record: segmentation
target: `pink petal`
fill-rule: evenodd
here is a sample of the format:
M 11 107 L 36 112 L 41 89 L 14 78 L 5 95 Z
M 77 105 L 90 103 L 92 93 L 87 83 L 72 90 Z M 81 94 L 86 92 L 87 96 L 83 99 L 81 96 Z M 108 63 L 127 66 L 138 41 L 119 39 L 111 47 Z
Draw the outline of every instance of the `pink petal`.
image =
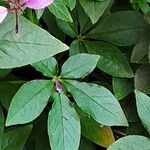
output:
M 5 18 L 6 17 L 8 13 L 8 9 L 2 6 L 0 6 L 0 23 L 2 23 Z
M 41 9 L 46 7 L 53 3 L 53 0 L 25 0 L 23 6 L 33 9 Z

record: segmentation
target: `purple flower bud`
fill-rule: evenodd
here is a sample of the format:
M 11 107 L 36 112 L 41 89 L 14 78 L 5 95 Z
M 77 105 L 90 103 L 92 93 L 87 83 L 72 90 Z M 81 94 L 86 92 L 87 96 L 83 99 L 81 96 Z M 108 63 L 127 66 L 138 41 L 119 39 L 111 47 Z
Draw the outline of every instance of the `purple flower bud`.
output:
M 62 88 L 61 84 L 57 81 L 55 83 L 55 90 L 60 93 L 62 89 Z

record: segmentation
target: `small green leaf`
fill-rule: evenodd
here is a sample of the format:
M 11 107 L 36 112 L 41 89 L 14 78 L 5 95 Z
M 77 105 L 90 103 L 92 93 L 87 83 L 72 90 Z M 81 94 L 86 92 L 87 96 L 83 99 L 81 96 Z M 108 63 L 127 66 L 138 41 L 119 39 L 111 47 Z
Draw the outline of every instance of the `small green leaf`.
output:
M 64 78 L 83 78 L 92 72 L 95 68 L 99 59 L 99 56 L 97 55 L 93 55 L 82 53 L 83 54 L 78 54 L 70 57 L 63 65 L 62 67 L 61 76 Z
M 113 13 L 104 18 L 97 26 L 86 35 L 86 37 L 94 39 L 106 41 L 114 44 L 120 46 L 128 46 L 136 44 L 141 38 L 147 36 L 149 37 L 150 28 L 148 23 L 145 21 L 143 16 L 139 13 L 132 11 L 119 11 L 114 13 Z
M 55 93 L 54 98 L 54 102 L 53 107 L 49 114 L 48 121 L 48 131 L 50 143 L 52 150 L 78 150 L 80 139 L 80 121 L 78 115 L 75 110 L 74 108 L 69 101 L 69 100 L 63 93 L 59 93 L 61 94 Z
M 107 149 L 108 150 L 147 150 L 150 148 L 148 148 L 150 144 L 150 139 L 146 137 L 137 135 L 131 135 L 129 136 L 128 136 L 121 138 L 118 140 Z
M 146 94 L 150 94 L 150 64 L 147 64 L 140 66 L 137 70 L 135 74 L 135 80 L 134 78 L 135 85 L 135 89 L 140 91 Z
M 115 97 L 119 100 L 120 100 L 125 97 L 132 92 L 133 92 L 134 88 L 134 84 L 132 79 L 128 79 L 124 78 L 113 77 L 113 82 L 112 80 L 113 84 L 113 89 Z
M 51 93 L 51 89 L 53 88 L 53 83 L 52 81 L 44 80 L 33 80 L 35 81 L 28 82 L 23 85 L 16 94 L 12 100 L 11 104 L 9 108 L 8 114 L 6 122 L 6 126 L 8 126 L 18 124 L 22 124 L 27 123 L 33 120 L 40 115 L 43 110 L 47 104 Z
M 84 0 L 79 0 L 80 3 L 84 9 L 86 13 L 87 13 L 91 20 L 93 24 L 97 22 L 98 20 L 103 14 L 111 2 L 111 0 L 98 1 Z
M 64 3 L 64 2 L 57 0 L 55 0 L 53 4 L 48 7 L 51 12 L 59 19 L 61 19 L 65 21 L 73 22 L 72 18 L 68 9 Z
M 139 43 L 136 44 L 132 52 L 131 58 L 131 62 L 134 63 L 140 63 L 138 64 L 144 63 L 148 63 L 149 62 L 148 58 L 148 54 L 150 42 L 150 40 L 145 39 L 141 39 Z
M 81 53 L 86 53 L 87 51 L 83 43 L 78 40 L 76 40 L 72 42 L 70 46 L 69 51 L 70 56 L 71 56 Z
M 113 125 L 120 126 L 127 126 L 128 124 L 128 123 L 124 114 L 117 100 L 112 94 L 110 91 L 103 87 L 95 84 L 81 83 L 76 81 L 70 80 L 63 81 L 68 90 L 73 96 L 78 106 L 84 111 L 93 117 L 94 120 L 101 124 L 109 126 L 115 126 Z
M 130 66 L 129 67 L 129 63 L 124 55 L 117 47 L 110 44 L 104 43 L 105 42 L 84 41 L 84 43 L 88 52 L 88 53 L 95 54 L 99 55 L 100 57 L 99 61 L 97 65 L 98 68 L 107 73 L 111 75 L 121 77 L 132 78 L 134 75 L 132 70 Z
M 41 60 L 45 59 L 56 54 L 64 51 L 68 49 L 68 46 L 64 44 L 60 41 L 41 28 L 34 24 L 33 24 L 23 17 L 21 15 L 19 18 L 19 27 L 20 33 L 19 37 L 16 37 L 15 31 L 13 27 L 14 27 L 14 17 L 12 13 L 11 12 L 4 21 L 4 22 L 0 24 L 0 68 L 13 68 L 22 66 L 34 63 Z
M 22 127 L 21 127 L 14 129 L 10 131 L 8 131 L 4 134 L 3 139 L 2 149 L 0 150 L 21 150 L 23 149 L 27 139 L 32 129 L 32 126 L 30 125 Z
M 138 113 L 140 118 L 142 121 L 148 132 L 150 133 L 150 97 L 139 91 L 135 90 L 136 101 Z
M 67 22 L 63 20 L 57 19 L 57 24 L 60 29 L 66 34 L 73 38 L 76 38 L 78 34 L 77 28 L 74 22 Z
M 20 85 L 19 84 L 15 84 L 8 82 L 0 82 L 0 100 L 3 106 L 7 111 L 10 105 L 10 103 L 13 97 L 19 89 L 20 87 Z
M 48 77 L 52 77 L 56 75 L 57 71 L 58 64 L 57 63 L 56 59 L 53 57 L 49 57 L 51 58 L 48 58 L 33 64 L 32 65 L 37 71 L 42 72 L 42 74 Z
M 43 14 L 45 9 L 42 9 L 34 11 L 36 12 L 37 19 L 40 19 Z
M 76 0 L 63 0 L 63 1 L 72 11 L 74 9 L 76 4 Z

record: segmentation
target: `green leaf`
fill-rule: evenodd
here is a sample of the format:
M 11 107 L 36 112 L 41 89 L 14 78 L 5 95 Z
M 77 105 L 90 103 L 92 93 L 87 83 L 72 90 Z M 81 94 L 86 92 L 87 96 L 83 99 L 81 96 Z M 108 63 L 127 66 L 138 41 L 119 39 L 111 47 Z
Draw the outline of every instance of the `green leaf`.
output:
M 2 145 L 4 132 L 4 115 L 2 110 L 0 106 L 0 149 L 2 149 Z
M 104 18 L 95 28 L 95 29 L 92 30 L 85 36 L 89 38 L 101 40 L 109 42 L 119 46 L 128 46 L 136 44 L 142 37 L 149 36 L 148 34 L 150 30 L 150 28 L 148 24 L 144 19 L 142 15 L 133 11 L 120 11 L 111 14 Z
M 65 40 L 65 34 L 61 31 L 63 30 L 60 30 L 58 26 L 56 21 L 56 17 L 47 9 L 45 9 L 44 14 L 43 13 L 42 18 L 45 23 L 47 27 L 47 31 L 53 35 L 57 38 L 64 42 Z
M 73 22 L 72 18 L 68 9 L 64 3 L 64 2 L 56 0 L 55 0 L 53 4 L 48 7 L 51 12 L 59 19 L 61 19 L 65 21 Z
M 37 19 L 40 19 L 43 14 L 45 9 L 42 9 L 34 11 L 36 12 Z
M 99 59 L 99 56 L 97 55 L 93 55 L 82 53 L 83 54 L 79 54 L 72 56 L 63 64 L 61 73 L 60 77 L 61 76 L 64 78 L 83 78 L 92 72 L 95 68 Z
M 102 126 L 93 119 L 93 118 L 83 111 L 78 107 L 76 107 L 76 109 L 80 117 L 81 124 L 81 128 L 82 134 L 83 136 L 91 141 L 92 141 L 97 144 L 99 145 L 107 148 L 109 146 L 114 143 L 115 139 L 114 138 L 113 133 L 110 127 L 104 126 Z
M 145 65 L 140 66 L 137 70 L 135 74 L 135 80 L 134 78 L 135 85 L 135 89 L 140 91 L 146 94 L 150 94 L 150 66 L 149 64 L 145 64 Z
M 128 124 L 125 116 L 117 100 L 112 94 L 110 91 L 103 87 L 95 84 L 81 83 L 76 81 L 70 80 L 65 80 L 67 81 L 63 81 L 68 90 L 73 96 L 78 106 L 84 111 L 93 117 L 93 119 L 99 123 L 104 124 L 102 125 L 112 126 L 116 125 L 117 126 L 127 126 Z
M 6 126 L 8 126 L 18 124 L 22 124 L 30 122 L 40 115 L 43 110 L 47 104 L 51 93 L 51 89 L 53 88 L 53 83 L 52 81 L 44 80 L 35 80 L 26 83 L 21 87 L 12 100 L 8 113 L 6 122 Z
M 36 25 L 33 24 L 24 18 L 20 16 L 20 21 L 19 25 L 20 35 L 19 37 L 16 37 L 14 28 L 14 18 L 12 14 L 10 14 L 0 26 L 0 68 L 13 68 L 23 66 L 29 64 L 35 63 L 36 62 L 47 58 L 56 54 L 60 52 L 62 52 L 68 49 L 68 47 L 57 39 L 52 36 L 47 32 Z
M 11 71 L 11 69 L 0 69 L 0 79 L 2 79 L 6 77 Z
M 54 102 L 53 107 L 49 114 L 48 121 L 48 131 L 50 143 L 52 150 L 70 150 L 70 149 L 74 150 L 78 150 L 80 139 L 80 123 L 78 115 L 75 110 L 68 98 L 62 93 L 60 93 L 60 95 L 57 93 L 55 93 L 54 98 Z
M 8 110 L 10 103 L 13 97 L 19 89 L 20 87 L 20 85 L 11 83 L 9 82 L 0 82 L 0 100 L 3 106 L 6 110 Z
M 77 5 L 77 9 L 78 19 L 80 30 L 80 34 L 82 35 L 88 30 L 93 27 L 91 26 L 93 25 L 89 17 L 86 13 L 81 5 Z
M 52 77 L 56 75 L 57 71 L 58 64 L 57 63 L 56 59 L 53 57 L 49 57 L 51 58 L 48 58 L 33 64 L 32 65 L 37 71 L 42 72 L 42 74 L 48 77 Z
M 57 24 L 62 31 L 66 34 L 73 38 L 76 38 L 78 34 L 78 32 L 76 26 L 74 22 L 70 23 L 72 22 L 68 22 L 58 19 L 57 20 Z
M 43 112 L 33 123 L 33 128 L 29 138 L 28 137 L 28 141 L 26 145 L 27 145 L 28 150 L 42 150 L 44 147 L 44 150 L 50 150 L 50 146 L 49 141 L 47 130 L 47 112 Z
M 148 145 L 150 145 L 150 139 L 146 137 L 137 135 L 132 135 L 128 136 L 121 138 L 118 140 L 112 145 L 107 149 L 109 150 L 146 150 L 148 149 Z
M 70 46 L 69 51 L 70 56 L 71 56 L 81 53 L 86 53 L 87 51 L 83 43 L 78 40 L 76 40 L 72 42 Z
M 86 13 L 87 13 L 91 20 L 93 24 L 97 22 L 98 20 L 103 14 L 111 2 L 111 0 L 98 1 L 84 0 L 79 0 L 80 3 L 84 9 Z
M 138 114 L 144 125 L 149 133 L 150 133 L 150 97 L 139 91 L 135 90 L 136 101 Z
M 10 131 L 8 131 L 4 134 L 3 139 L 2 149 L 0 150 L 21 150 L 23 149 L 27 139 L 32 129 L 32 126 L 30 125 L 22 127 L 21 127 L 14 129 Z
M 134 84 L 132 79 L 128 79 L 124 78 L 113 77 L 113 82 L 112 80 L 113 85 L 113 89 L 115 97 L 119 100 L 123 99 L 125 97 L 132 92 L 133 92 L 134 88 Z
M 90 141 L 85 138 L 81 138 L 79 150 L 97 150 L 96 145 L 94 143 Z
M 88 53 L 95 54 L 99 55 L 100 57 L 98 64 L 98 68 L 107 73 L 111 75 L 121 77 L 132 78 L 134 76 L 131 68 L 130 67 L 128 62 L 126 58 L 123 53 L 121 53 L 119 49 L 116 47 L 110 44 L 104 43 L 105 42 L 84 41 L 84 43 L 88 52 Z
M 149 50 L 148 55 L 149 61 L 150 63 L 150 44 L 149 46 Z
M 134 63 L 140 63 L 138 64 L 144 63 L 148 63 L 149 62 L 148 58 L 148 54 L 150 42 L 150 40 L 145 39 L 141 39 L 139 43 L 136 44 L 132 52 L 131 58 L 131 62 Z
M 63 1 L 72 11 L 74 9 L 76 4 L 76 0 L 63 0 Z

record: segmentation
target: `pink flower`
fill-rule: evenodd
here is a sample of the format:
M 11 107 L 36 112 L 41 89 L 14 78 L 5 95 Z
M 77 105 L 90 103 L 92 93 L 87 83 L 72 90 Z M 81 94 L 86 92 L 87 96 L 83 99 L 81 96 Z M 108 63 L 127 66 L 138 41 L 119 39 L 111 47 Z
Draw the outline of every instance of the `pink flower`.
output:
M 53 3 L 53 0 L 8 0 L 6 1 L 10 4 L 10 8 L 6 8 L 2 6 L 0 6 L 0 22 L 1 24 L 7 15 L 9 11 L 15 11 L 16 23 L 16 33 L 18 33 L 18 11 L 21 10 L 22 7 L 25 7 L 33 9 L 41 9 L 46 7 Z

